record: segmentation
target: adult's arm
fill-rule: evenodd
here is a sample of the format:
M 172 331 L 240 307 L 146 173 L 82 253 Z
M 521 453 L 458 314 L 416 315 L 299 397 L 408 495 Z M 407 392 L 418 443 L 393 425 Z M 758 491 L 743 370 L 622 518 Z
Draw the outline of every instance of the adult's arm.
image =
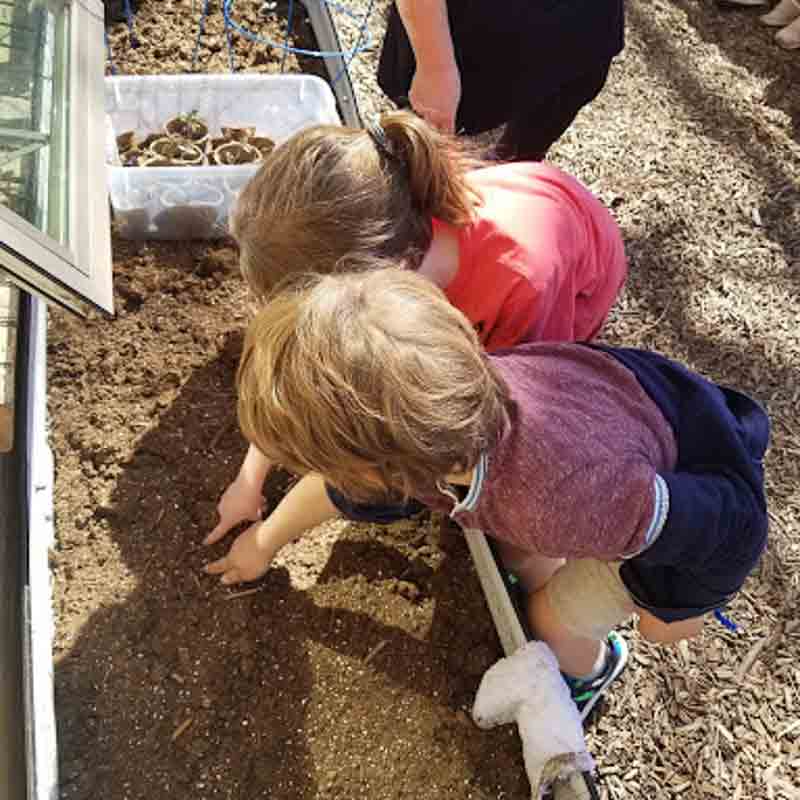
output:
M 416 69 L 409 92 L 409 99 L 414 110 L 431 124 L 446 133 L 454 133 L 456 114 L 461 97 L 461 83 L 448 18 L 446 0 L 397 0 L 397 8 L 415 55 Z

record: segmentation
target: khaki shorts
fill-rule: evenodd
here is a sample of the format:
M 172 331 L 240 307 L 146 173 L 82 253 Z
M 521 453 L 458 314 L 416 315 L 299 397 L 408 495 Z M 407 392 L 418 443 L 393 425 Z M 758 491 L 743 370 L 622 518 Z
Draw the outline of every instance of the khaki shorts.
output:
M 619 574 L 620 562 L 605 562 L 593 559 L 568 560 L 550 579 L 544 588 L 551 606 L 560 622 L 576 634 L 595 639 L 604 639 L 612 629 L 625 620 L 635 611 L 635 605 Z

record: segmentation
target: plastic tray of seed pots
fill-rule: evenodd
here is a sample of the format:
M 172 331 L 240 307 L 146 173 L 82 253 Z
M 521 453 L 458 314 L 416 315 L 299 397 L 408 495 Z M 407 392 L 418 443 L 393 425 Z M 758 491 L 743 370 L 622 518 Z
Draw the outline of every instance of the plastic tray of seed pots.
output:
M 252 176 L 271 149 L 303 128 L 318 124 L 340 124 L 334 93 L 323 79 L 309 75 L 160 75 L 106 77 L 106 91 L 108 183 L 111 203 L 120 236 L 131 239 L 203 239 L 224 237 L 230 208 L 239 191 Z

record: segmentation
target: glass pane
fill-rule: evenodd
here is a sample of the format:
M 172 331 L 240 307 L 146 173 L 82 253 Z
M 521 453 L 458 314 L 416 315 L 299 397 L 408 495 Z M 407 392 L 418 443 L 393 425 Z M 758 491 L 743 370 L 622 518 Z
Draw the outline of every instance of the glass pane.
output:
M 5 205 L 40 230 L 63 244 L 67 244 L 67 203 L 66 156 L 68 76 L 67 62 L 69 17 L 66 4 L 47 0 L 0 0 L 0 204 Z

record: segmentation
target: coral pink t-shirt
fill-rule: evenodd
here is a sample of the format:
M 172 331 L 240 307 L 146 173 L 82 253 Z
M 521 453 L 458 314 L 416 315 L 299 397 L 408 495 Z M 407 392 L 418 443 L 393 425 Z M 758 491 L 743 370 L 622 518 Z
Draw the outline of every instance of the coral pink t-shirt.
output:
M 579 182 L 553 166 L 539 163 L 513 163 L 486 167 L 470 173 L 470 182 L 482 194 L 483 202 L 470 226 L 455 230 L 459 240 L 459 270 L 445 291 L 449 301 L 468 316 L 488 351 L 530 341 L 588 341 L 598 333 L 626 278 L 627 265 L 619 227 L 604 206 Z

